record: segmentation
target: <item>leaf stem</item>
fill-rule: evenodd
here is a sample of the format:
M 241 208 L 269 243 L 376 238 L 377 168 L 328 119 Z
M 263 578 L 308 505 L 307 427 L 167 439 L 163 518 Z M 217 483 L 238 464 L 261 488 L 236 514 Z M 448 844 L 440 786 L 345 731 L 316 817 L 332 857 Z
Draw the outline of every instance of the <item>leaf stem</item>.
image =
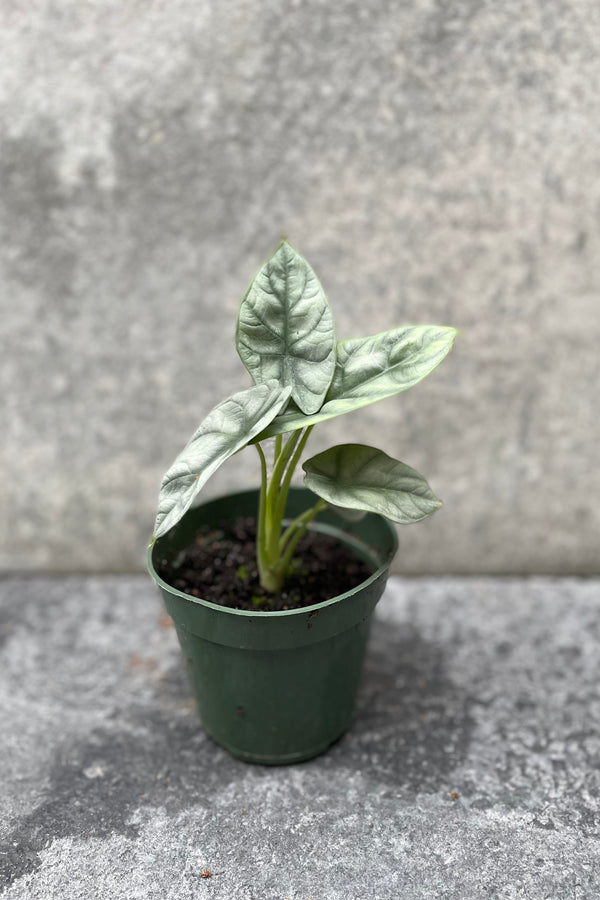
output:
M 268 503 L 273 502 L 273 497 L 278 493 L 280 484 L 287 464 L 294 451 L 296 445 L 300 436 L 300 432 L 295 430 L 285 443 L 279 454 L 275 456 L 272 475 L 268 489 Z
M 280 546 L 283 547 L 284 543 L 283 538 L 284 537 L 290 537 L 287 545 L 284 550 L 279 565 L 284 576 L 290 564 L 293 554 L 309 523 L 313 518 L 327 506 L 327 503 L 321 499 L 312 508 L 308 510 L 292 522 L 284 534 Z
M 304 512 L 291 522 L 281 536 L 279 543 L 279 550 L 280 554 L 287 552 L 286 543 L 289 547 L 288 541 L 293 538 L 294 532 L 298 529 L 305 530 L 309 522 L 320 512 L 327 507 L 327 502 L 320 498 L 317 503 L 312 507 Z
M 321 499 L 316 505 L 299 516 L 283 530 L 283 520 L 292 479 L 313 426 L 304 429 L 293 432 L 286 440 L 280 435 L 275 440 L 273 468 L 269 479 L 265 453 L 259 441 L 255 445 L 260 456 L 261 470 L 261 482 L 257 528 L 257 563 L 261 586 L 272 593 L 281 589 L 295 549 L 308 524 L 327 504 Z
M 266 532 L 265 534 L 266 521 L 267 481 L 267 467 L 265 455 L 262 446 L 256 442 L 255 446 L 259 454 L 261 466 L 261 484 L 260 488 L 256 543 L 257 547 L 257 564 L 259 569 L 259 573 L 262 579 L 262 573 L 268 563 L 265 557 Z
M 307 427 L 295 449 L 288 466 L 280 489 L 275 511 L 275 517 L 281 522 L 284 515 L 291 482 L 294 473 L 311 432 L 314 426 Z

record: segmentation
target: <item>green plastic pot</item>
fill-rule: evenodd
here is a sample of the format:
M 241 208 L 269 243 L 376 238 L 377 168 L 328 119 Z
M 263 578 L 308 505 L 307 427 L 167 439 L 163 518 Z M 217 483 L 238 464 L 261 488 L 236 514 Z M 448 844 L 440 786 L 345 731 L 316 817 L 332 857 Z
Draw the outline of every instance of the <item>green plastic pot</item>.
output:
M 395 528 L 381 516 L 368 514 L 358 522 L 343 522 L 332 511 L 323 512 L 310 528 L 337 538 L 371 566 L 372 575 L 355 588 L 321 603 L 295 610 L 271 612 L 233 610 L 187 595 L 167 584 L 156 574 L 156 559 L 172 560 L 192 541 L 199 530 L 239 516 L 255 516 L 258 502 L 257 490 L 222 497 L 191 509 L 171 531 L 155 542 L 148 552 L 148 569 L 161 590 L 168 613 L 173 619 L 202 723 L 208 734 L 237 757 L 250 762 L 275 765 L 302 761 L 322 753 L 346 731 L 351 721 L 373 611 L 383 592 L 397 544 Z M 288 510 L 293 518 L 314 504 L 314 494 L 298 487 L 290 492 Z

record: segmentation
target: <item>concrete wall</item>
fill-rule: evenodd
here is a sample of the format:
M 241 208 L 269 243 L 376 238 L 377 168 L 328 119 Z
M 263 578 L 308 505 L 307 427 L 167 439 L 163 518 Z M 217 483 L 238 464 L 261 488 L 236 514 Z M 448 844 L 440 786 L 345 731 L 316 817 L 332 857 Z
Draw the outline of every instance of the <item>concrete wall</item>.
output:
M 405 572 L 599 572 L 600 492 L 598 390 L 600 383 L 600 6 L 593 0 L 356 2 L 247 0 L 59 1 L 35 4 L 14 0 L 0 11 L 0 291 L 1 319 L 0 568 L 129 571 L 142 567 L 161 474 L 212 404 L 248 383 L 233 346 L 234 316 L 247 281 L 283 233 L 310 259 L 327 291 L 343 338 L 408 322 L 453 324 L 462 330 L 453 355 L 427 381 L 394 400 L 322 426 L 313 450 L 340 439 L 372 442 L 425 472 L 446 507 L 429 522 L 402 530 L 397 568 Z M 249 450 L 217 476 L 210 492 L 255 481 L 258 461 Z

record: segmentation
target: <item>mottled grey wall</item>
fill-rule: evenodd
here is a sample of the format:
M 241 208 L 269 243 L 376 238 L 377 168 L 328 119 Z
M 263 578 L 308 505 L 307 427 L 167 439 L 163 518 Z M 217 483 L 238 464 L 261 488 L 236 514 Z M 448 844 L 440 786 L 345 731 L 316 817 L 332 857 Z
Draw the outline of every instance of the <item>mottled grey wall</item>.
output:
M 330 297 L 342 338 L 407 322 L 455 324 L 462 331 L 452 356 L 424 384 L 391 401 L 322 426 L 313 449 L 339 439 L 373 442 L 425 472 L 446 507 L 429 522 L 402 530 L 398 569 L 405 572 L 599 572 L 600 493 L 598 391 L 600 380 L 600 7 L 595 0 L 416 0 L 412 3 L 248 0 L 138 2 L 59 0 L 36 4 L 14 0 L 0 11 L 0 261 L 2 433 L 0 448 L 1 567 L 5 569 L 128 570 L 141 568 L 161 474 L 212 404 L 248 382 L 231 339 L 237 304 L 253 272 L 284 232 L 314 265 Z M 251 483 L 257 476 L 256 457 L 249 451 L 221 471 L 210 490 Z

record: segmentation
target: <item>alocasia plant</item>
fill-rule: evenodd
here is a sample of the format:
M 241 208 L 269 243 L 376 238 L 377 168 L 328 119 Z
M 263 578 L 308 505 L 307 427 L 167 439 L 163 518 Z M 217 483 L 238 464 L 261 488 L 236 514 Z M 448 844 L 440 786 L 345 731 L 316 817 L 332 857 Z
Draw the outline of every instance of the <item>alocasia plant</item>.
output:
M 254 444 L 260 458 L 261 480 L 257 521 L 257 564 L 262 587 L 269 592 L 280 591 L 297 546 L 309 522 L 329 504 L 343 516 L 357 517 L 372 510 L 397 523 L 413 523 L 430 515 L 441 506 L 422 474 L 373 447 L 350 443 L 332 447 L 303 462 L 305 484 L 318 498 L 314 506 L 292 521 L 286 521 L 286 502 L 290 486 L 310 433 L 316 424 L 407 390 L 428 375 L 448 354 L 456 333 L 453 328 L 440 326 L 405 326 L 367 337 L 337 341 L 331 309 L 315 273 L 305 259 L 284 241 L 256 275 L 240 305 L 235 341 L 241 359 L 255 383 L 220 403 L 211 411 L 163 477 L 153 539 L 162 536 L 182 518 L 211 474 L 227 459 L 249 444 Z M 266 441 L 274 437 L 271 466 L 267 462 Z

